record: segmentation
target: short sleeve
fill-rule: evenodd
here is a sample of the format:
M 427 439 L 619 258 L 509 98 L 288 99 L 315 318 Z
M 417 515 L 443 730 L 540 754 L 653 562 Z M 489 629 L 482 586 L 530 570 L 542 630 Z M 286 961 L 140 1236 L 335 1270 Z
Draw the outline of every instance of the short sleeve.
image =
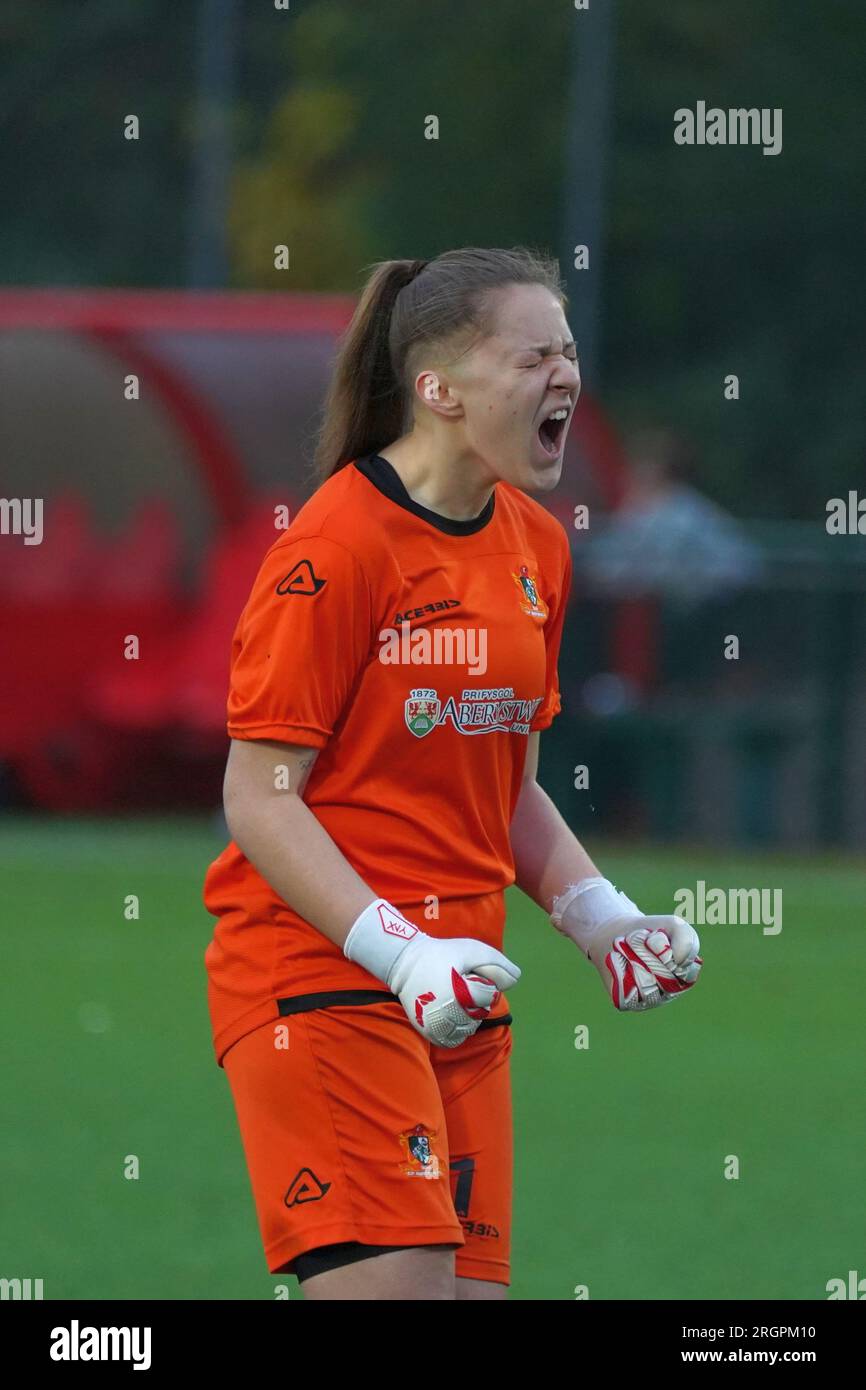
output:
M 367 575 L 357 558 L 343 545 L 321 536 L 287 540 L 270 549 L 263 562 L 233 636 L 227 729 L 231 738 L 268 739 L 322 748 L 332 733 L 372 647 L 372 600 Z
M 530 725 L 532 732 L 547 729 L 561 709 L 561 698 L 558 674 L 558 664 L 565 616 L 571 588 L 572 568 L 571 554 L 567 536 L 563 533 L 559 576 L 556 590 L 549 605 L 549 616 L 544 628 L 546 661 L 545 696 Z

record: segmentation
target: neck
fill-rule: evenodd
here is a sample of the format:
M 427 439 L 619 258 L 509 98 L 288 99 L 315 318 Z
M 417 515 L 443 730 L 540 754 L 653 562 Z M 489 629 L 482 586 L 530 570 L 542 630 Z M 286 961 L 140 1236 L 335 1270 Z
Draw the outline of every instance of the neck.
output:
M 484 469 L 477 456 L 467 451 L 447 451 L 439 441 L 419 435 L 417 429 L 377 452 L 394 467 L 411 498 L 426 508 L 452 520 L 472 520 L 480 514 L 490 499 L 496 480 Z

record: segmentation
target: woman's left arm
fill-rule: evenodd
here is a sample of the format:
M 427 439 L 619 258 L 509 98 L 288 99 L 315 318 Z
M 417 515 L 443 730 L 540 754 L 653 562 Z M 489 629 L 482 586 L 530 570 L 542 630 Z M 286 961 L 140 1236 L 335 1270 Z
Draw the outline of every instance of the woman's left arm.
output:
M 522 786 L 511 825 L 511 842 L 515 863 L 517 885 L 549 914 L 552 909 L 554 898 L 562 892 L 565 885 L 600 876 L 600 872 L 537 780 L 540 732 L 529 733 L 527 755 Z
M 594 964 L 617 1010 L 642 1011 L 673 999 L 696 983 L 702 964 L 697 934 L 692 926 L 677 916 L 646 916 L 602 874 L 537 781 L 539 733 L 530 735 L 523 780 L 511 826 L 511 840 L 517 885 L 550 915 L 556 928 L 575 942 Z

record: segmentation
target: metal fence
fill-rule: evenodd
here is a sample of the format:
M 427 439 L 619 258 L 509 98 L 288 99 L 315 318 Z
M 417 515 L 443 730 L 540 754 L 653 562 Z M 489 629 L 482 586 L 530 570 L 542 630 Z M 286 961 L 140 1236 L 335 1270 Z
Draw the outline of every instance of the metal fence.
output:
M 561 665 L 563 712 L 543 741 L 542 780 L 577 831 L 760 846 L 823 845 L 854 848 L 866 846 L 866 548 L 862 536 L 828 536 L 821 519 L 815 523 L 752 522 L 742 528 L 762 558 L 759 572 L 728 594 L 687 604 L 657 594 L 641 596 L 654 669 L 643 687 L 617 669 L 611 641 L 624 599 L 604 597 L 582 582 L 586 567 L 577 547 L 575 596 L 566 626 Z

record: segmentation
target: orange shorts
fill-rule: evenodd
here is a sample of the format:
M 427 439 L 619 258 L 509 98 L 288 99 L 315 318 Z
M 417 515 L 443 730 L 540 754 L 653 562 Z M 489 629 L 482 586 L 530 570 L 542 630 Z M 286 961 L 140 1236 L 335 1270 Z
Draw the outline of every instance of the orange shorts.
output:
M 287 1269 L 298 1254 L 345 1241 L 377 1246 L 447 1245 L 456 1247 L 456 1275 L 509 1284 L 512 1176 L 511 1045 L 510 1014 L 486 1021 L 474 1035 L 454 1050 L 430 1045 L 410 1024 L 399 1003 L 386 996 L 383 1001 L 310 1008 L 256 1028 L 228 1048 L 223 1064 L 232 1091 L 268 1267 L 272 1274 Z

